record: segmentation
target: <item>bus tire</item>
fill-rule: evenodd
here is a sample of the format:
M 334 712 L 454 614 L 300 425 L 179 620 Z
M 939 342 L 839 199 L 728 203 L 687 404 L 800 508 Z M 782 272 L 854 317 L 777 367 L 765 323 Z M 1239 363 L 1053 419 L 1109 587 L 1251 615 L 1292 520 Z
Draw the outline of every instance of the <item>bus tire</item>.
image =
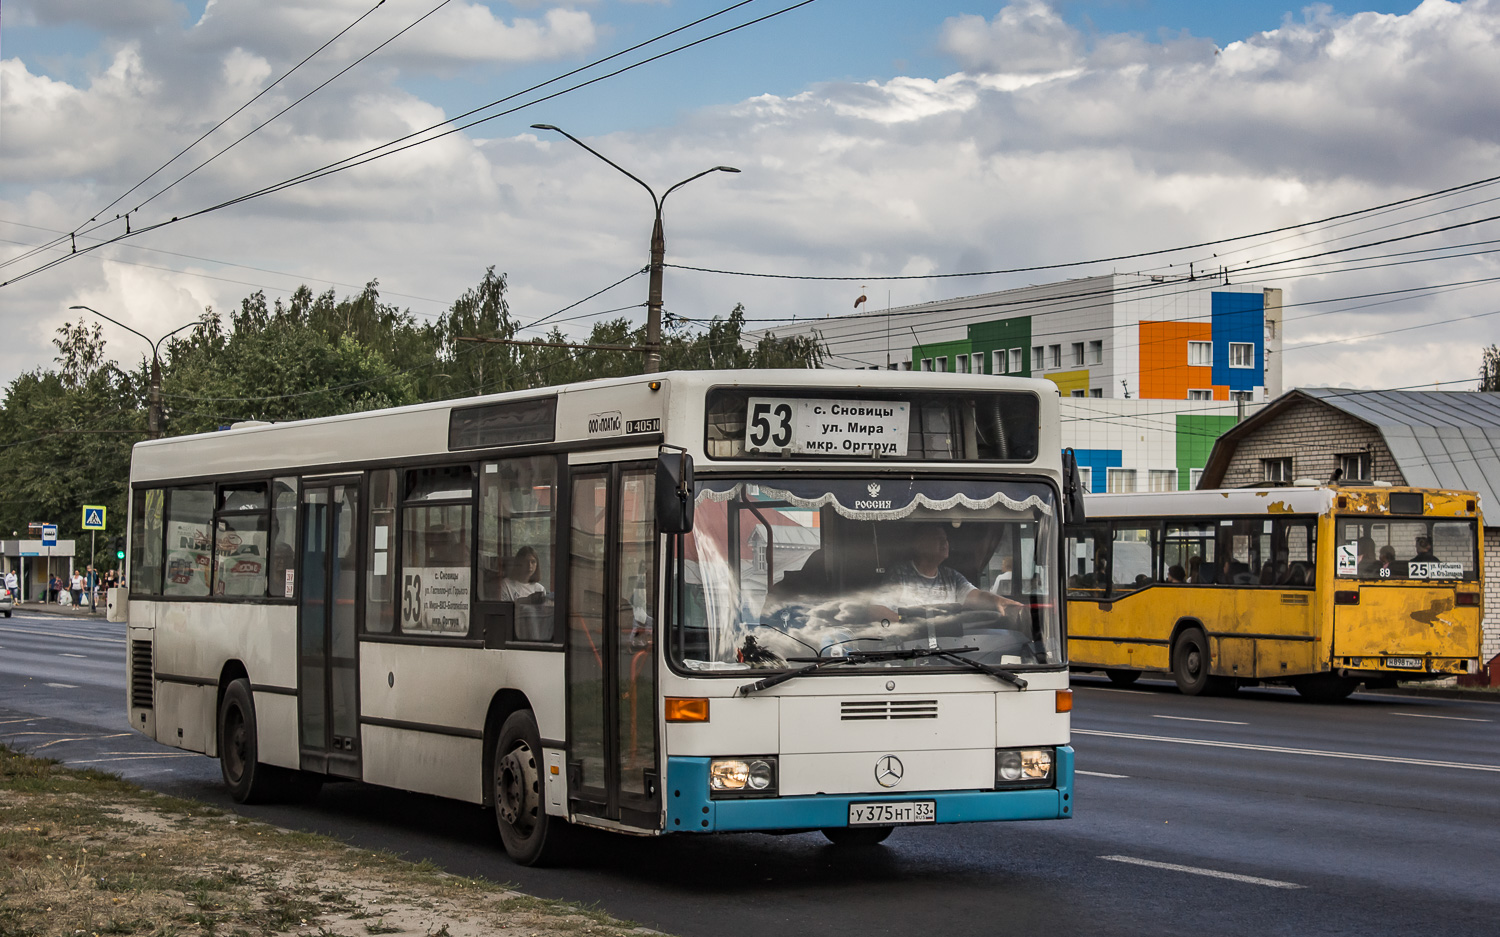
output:
M 882 843 L 891 835 L 895 828 L 891 826 L 877 826 L 873 827 L 841 827 L 825 828 L 821 831 L 831 844 L 838 847 L 853 848 L 868 848 Z
M 276 798 L 283 788 L 284 771 L 258 761 L 257 723 L 250 683 L 247 679 L 241 678 L 229 682 L 221 702 L 218 721 L 221 770 L 224 781 L 233 800 L 245 804 L 265 803 Z
M 1341 677 L 1333 673 L 1322 673 L 1301 677 L 1293 681 L 1293 686 L 1303 698 L 1316 702 L 1337 702 L 1345 699 L 1355 691 L 1359 684 L 1358 680 Z
M 1122 687 L 1129 686 L 1137 682 L 1141 675 L 1141 671 L 1118 669 L 1106 669 L 1104 672 L 1111 684 Z
M 1180 633 L 1173 646 L 1171 663 L 1174 681 L 1182 694 L 1193 696 L 1204 694 L 1211 685 L 1211 660 L 1208 641 L 1203 631 L 1197 628 L 1189 628 Z
M 527 709 L 510 714 L 502 726 L 493 749 L 489 778 L 497 828 L 506 851 L 512 860 L 522 866 L 554 865 L 564 855 L 567 821 L 559 817 L 548 815 L 545 810 L 543 762 L 539 731 L 532 713 Z

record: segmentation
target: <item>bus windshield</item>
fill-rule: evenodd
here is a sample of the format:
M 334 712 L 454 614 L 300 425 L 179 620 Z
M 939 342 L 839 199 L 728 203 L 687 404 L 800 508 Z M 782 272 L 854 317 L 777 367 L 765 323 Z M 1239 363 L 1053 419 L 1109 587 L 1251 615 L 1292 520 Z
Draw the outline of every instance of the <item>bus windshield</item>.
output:
M 698 481 L 694 530 L 684 538 L 682 586 L 672 633 L 672 657 L 681 670 L 700 673 L 796 669 L 810 661 L 870 652 L 924 648 L 954 651 L 983 664 L 1001 667 L 1057 667 L 1064 662 L 1055 577 L 1059 518 L 1053 488 L 1039 481 L 865 478 Z M 955 668 L 953 660 L 928 656 L 914 659 L 851 662 L 836 671 Z
M 1337 520 L 1336 572 L 1339 578 L 1367 580 L 1436 580 L 1472 582 L 1477 580 L 1476 550 L 1477 530 L 1474 520 L 1441 520 L 1425 518 L 1398 519 L 1387 517 L 1339 516 Z

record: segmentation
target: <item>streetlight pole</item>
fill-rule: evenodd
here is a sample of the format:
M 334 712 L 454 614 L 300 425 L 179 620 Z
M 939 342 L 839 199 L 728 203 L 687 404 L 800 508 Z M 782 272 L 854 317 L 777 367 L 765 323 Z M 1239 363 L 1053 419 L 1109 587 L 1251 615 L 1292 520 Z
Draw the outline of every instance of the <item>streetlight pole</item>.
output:
M 644 372 L 651 373 L 660 370 L 662 293 L 665 247 L 662 211 L 665 200 L 675 190 L 697 179 L 715 172 L 740 173 L 739 169 L 728 166 L 716 166 L 698 173 L 671 186 L 659 198 L 648 184 L 572 135 L 554 125 L 538 123 L 531 125 L 532 129 L 557 132 L 642 186 L 651 197 L 655 212 L 650 248 L 647 331 Z
M 136 330 L 86 305 L 69 306 L 69 310 L 85 310 L 140 337 L 150 345 L 152 350 L 148 416 L 148 437 L 154 439 L 162 438 L 163 433 L 162 416 L 161 372 L 159 357 L 159 345 L 173 335 L 185 329 L 200 324 L 196 321 L 187 323 L 167 333 L 155 341 Z

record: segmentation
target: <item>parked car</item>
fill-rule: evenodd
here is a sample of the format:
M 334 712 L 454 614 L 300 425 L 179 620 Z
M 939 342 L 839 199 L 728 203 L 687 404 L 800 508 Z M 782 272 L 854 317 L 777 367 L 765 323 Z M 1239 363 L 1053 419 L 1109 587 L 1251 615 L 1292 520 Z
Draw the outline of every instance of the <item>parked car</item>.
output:
M 15 604 L 14 598 L 10 590 L 2 585 L 0 585 L 0 612 L 6 618 L 10 618 Z

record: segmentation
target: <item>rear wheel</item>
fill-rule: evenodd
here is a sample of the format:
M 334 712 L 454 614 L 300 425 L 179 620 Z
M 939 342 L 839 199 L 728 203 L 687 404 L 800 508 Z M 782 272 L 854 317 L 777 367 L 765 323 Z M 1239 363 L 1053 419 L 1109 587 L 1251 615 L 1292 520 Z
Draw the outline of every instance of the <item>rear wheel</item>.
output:
M 1177 686 L 1184 695 L 1201 695 L 1209 689 L 1211 661 L 1206 637 L 1200 629 L 1192 628 L 1182 632 L 1174 643 L 1172 657 L 1172 673 Z
M 872 847 L 885 841 L 894 831 L 894 827 L 888 826 L 864 827 L 823 828 L 822 833 L 834 846 L 847 847 Z
M 1110 682 L 1115 685 L 1123 687 L 1131 685 L 1137 682 L 1141 675 L 1141 671 L 1117 669 L 1106 669 L 1105 673 Z
M 1357 689 L 1360 681 L 1342 677 L 1332 673 L 1322 673 L 1299 678 L 1293 682 L 1293 686 L 1302 697 L 1317 702 L 1335 702 L 1345 699 Z
M 497 827 L 508 855 L 519 864 L 528 866 L 554 864 L 565 852 L 565 839 L 568 833 L 566 819 L 546 814 L 544 802 L 544 781 L 540 735 L 532 713 L 524 710 L 511 714 L 502 726 L 493 751 L 490 778 Z
M 283 792 L 288 773 L 281 769 L 258 761 L 257 723 L 249 681 L 242 678 L 231 682 L 226 689 L 219 712 L 219 751 L 222 775 L 232 798 L 239 803 L 262 803 L 270 801 Z

